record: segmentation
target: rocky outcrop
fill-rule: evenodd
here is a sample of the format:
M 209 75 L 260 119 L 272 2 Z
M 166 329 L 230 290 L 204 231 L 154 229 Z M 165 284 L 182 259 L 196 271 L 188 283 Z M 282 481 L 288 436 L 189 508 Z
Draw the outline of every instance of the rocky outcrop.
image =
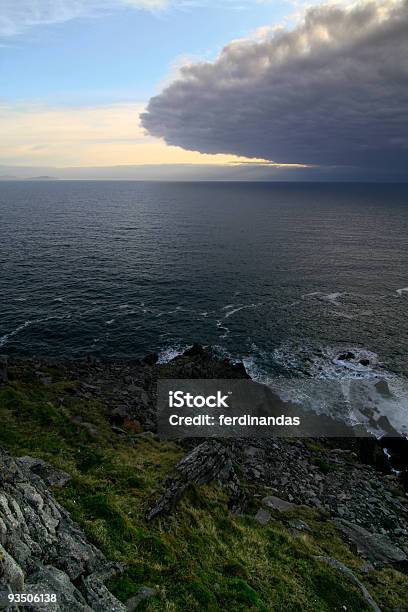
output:
M 46 468 L 46 463 L 25 457 L 21 460 L 14 459 L 0 447 L 0 591 L 11 590 L 15 592 L 36 593 L 56 593 L 57 604 L 30 604 L 31 610 L 66 611 L 124 612 L 125 608 L 105 587 L 104 582 L 121 568 L 108 563 L 101 552 L 88 542 L 84 534 L 67 513 L 57 502 L 42 479 L 35 471 L 37 465 L 45 476 L 52 479 L 54 485 L 66 479 L 56 470 Z
M 293 504 L 309 506 L 359 526 L 378 536 L 385 536 L 406 555 L 408 551 L 408 500 L 398 488 L 398 481 L 393 475 L 386 475 L 367 465 L 361 463 L 345 449 L 335 449 L 320 447 L 315 443 L 305 440 L 263 439 L 247 441 L 243 440 L 232 440 L 231 454 L 240 467 L 240 471 L 246 480 L 260 488 L 267 488 L 271 494 Z
M 210 348 L 202 346 L 198 344 L 194 344 L 193 346 L 181 355 L 160 367 L 159 374 L 161 378 L 196 379 L 251 379 L 242 363 L 232 363 L 229 359 L 216 356 Z
M 163 493 L 146 514 L 146 518 L 149 522 L 159 514 L 168 513 L 187 490 L 194 484 L 201 485 L 212 481 L 216 481 L 228 488 L 230 495 L 230 510 L 236 513 L 242 511 L 247 500 L 241 489 L 239 480 L 235 471 L 230 453 L 224 445 L 214 441 L 206 441 L 195 448 L 182 459 L 176 466 L 177 476 L 166 480 Z

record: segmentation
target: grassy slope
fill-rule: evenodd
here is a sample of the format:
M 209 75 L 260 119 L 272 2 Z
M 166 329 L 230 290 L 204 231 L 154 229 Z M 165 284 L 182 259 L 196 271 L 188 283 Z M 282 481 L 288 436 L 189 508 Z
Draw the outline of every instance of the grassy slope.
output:
M 126 563 L 127 571 L 114 579 L 109 587 L 124 601 L 143 585 L 157 588 L 158 595 L 143 604 L 145 610 L 235 610 L 363 611 L 368 609 L 358 590 L 342 574 L 314 559 L 314 555 L 331 555 L 348 565 L 363 582 L 384 610 L 393 610 L 407 601 L 408 578 L 391 569 L 364 574 L 359 571 L 362 562 L 351 554 L 325 516 L 311 510 L 298 513 L 313 529 L 313 533 L 293 539 L 283 521 L 276 518 L 264 528 L 253 519 L 257 502 L 254 497 L 252 514 L 244 517 L 233 517 L 227 512 L 224 490 L 214 485 L 200 487 L 190 492 L 172 515 L 146 524 L 143 517 L 149 502 L 159 494 L 163 478 L 170 473 L 183 451 L 177 444 L 161 442 L 150 437 L 137 437 L 132 444 L 113 435 L 98 403 L 75 397 L 75 383 L 60 379 L 57 371 L 52 372 L 55 382 L 48 385 L 41 384 L 27 366 L 15 370 L 14 381 L 0 388 L 0 443 L 16 456 L 29 455 L 42 458 L 70 473 L 73 479 L 67 488 L 55 491 L 56 496 L 80 524 L 90 538 L 110 559 Z M 92 426 L 77 423 L 79 417 Z

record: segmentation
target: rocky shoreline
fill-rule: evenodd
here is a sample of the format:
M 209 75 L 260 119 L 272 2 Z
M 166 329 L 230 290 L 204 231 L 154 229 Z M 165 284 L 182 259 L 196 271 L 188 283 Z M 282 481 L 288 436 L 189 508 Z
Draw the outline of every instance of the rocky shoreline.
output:
M 238 439 L 201 441 L 187 440 L 182 442 L 185 454 L 162 484 L 161 493 L 153 496 L 145 516 L 147 524 L 172 513 L 181 499 L 191 488 L 213 482 L 219 483 L 227 494 L 230 513 L 240 515 L 253 513 L 257 522 L 265 525 L 277 514 L 285 521 L 286 512 L 302 508 L 318 511 L 333 523 L 341 536 L 365 563 L 365 572 L 390 565 L 406 574 L 408 566 L 408 498 L 402 487 L 404 480 L 392 472 L 383 450 L 384 443 L 369 439 L 312 440 L 274 439 L 255 440 Z M 121 568 L 107 562 L 103 554 L 87 540 L 83 533 L 49 491 L 49 487 L 64 487 L 70 477 L 31 457 L 13 458 L 3 449 L 0 454 L 0 592 L 4 587 L 35 592 L 47 585 L 61 594 L 62 607 L 30 607 L 37 610 L 126 610 L 125 606 L 112 595 L 103 583 Z M 211 351 L 195 344 L 189 351 L 165 364 L 159 364 L 155 354 L 130 362 L 104 362 L 90 358 L 76 362 L 18 359 L 0 360 L 0 385 L 15 381 L 28 363 L 34 379 L 46 388 L 54 383 L 56 372 L 68 381 L 76 381 L 75 386 L 65 388 L 58 397 L 58 408 L 63 414 L 71 396 L 80 401 L 97 401 L 102 407 L 113 437 L 122 440 L 131 446 L 143 437 L 156 435 L 156 386 L 158 378 L 249 378 L 243 365 L 215 357 Z M 69 417 L 73 424 L 91 437 L 98 434 L 85 413 Z M 294 538 L 310 528 L 307 523 L 287 520 L 287 525 Z M 126 609 L 135 609 L 142 599 L 137 598 Z M 394 444 L 403 446 L 403 440 Z

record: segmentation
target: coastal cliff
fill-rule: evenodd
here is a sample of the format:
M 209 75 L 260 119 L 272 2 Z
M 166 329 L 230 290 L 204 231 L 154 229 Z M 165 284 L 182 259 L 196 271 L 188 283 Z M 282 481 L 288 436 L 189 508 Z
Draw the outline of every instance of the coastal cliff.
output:
M 55 592 L 58 600 L 54 607 L 31 604 L 33 610 L 267 610 L 403 610 L 408 598 L 408 502 L 400 480 L 390 470 L 380 444 L 371 440 L 334 440 L 242 439 L 171 442 L 160 440 L 156 434 L 156 386 L 158 378 L 249 378 L 242 364 L 234 364 L 197 345 L 168 363 L 160 365 L 153 354 L 143 360 L 107 362 L 96 360 L 50 362 L 42 359 L 1 359 L 0 368 L 0 589 L 26 593 Z

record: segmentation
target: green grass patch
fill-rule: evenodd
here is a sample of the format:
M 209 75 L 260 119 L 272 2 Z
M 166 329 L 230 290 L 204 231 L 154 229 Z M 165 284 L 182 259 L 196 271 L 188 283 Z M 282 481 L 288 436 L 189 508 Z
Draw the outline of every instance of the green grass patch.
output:
M 90 540 L 100 548 L 108 558 L 126 564 L 125 573 L 110 580 L 109 586 L 122 602 L 136 594 L 142 585 L 157 589 L 157 595 L 143 603 L 139 609 L 150 611 L 276 611 L 280 610 L 314 612 L 363 612 L 368 608 L 359 591 L 348 579 L 333 568 L 315 560 L 316 554 L 333 556 L 349 566 L 367 587 L 384 611 L 402 607 L 407 600 L 408 579 L 392 569 L 361 573 L 361 560 L 354 556 L 324 515 L 312 510 L 302 509 L 262 526 L 254 520 L 257 504 L 254 499 L 246 516 L 234 517 L 227 510 L 227 492 L 214 484 L 192 488 L 170 516 L 159 518 L 148 524 L 143 517 L 151 501 L 160 495 L 163 480 L 185 452 L 177 444 L 148 437 L 135 438 L 133 443 L 112 434 L 102 406 L 95 401 L 76 396 L 77 382 L 65 380 L 56 368 L 51 370 L 52 384 L 43 384 L 28 366 L 15 369 L 13 381 L 0 387 L 0 443 L 16 456 L 29 455 L 42 458 L 71 474 L 72 479 L 66 488 L 54 490 L 55 495 L 82 527 Z M 287 528 L 287 520 L 294 515 L 307 522 L 313 531 L 293 539 Z M 326 470 L 320 443 L 305 441 L 315 460 L 321 459 L 320 469 Z

